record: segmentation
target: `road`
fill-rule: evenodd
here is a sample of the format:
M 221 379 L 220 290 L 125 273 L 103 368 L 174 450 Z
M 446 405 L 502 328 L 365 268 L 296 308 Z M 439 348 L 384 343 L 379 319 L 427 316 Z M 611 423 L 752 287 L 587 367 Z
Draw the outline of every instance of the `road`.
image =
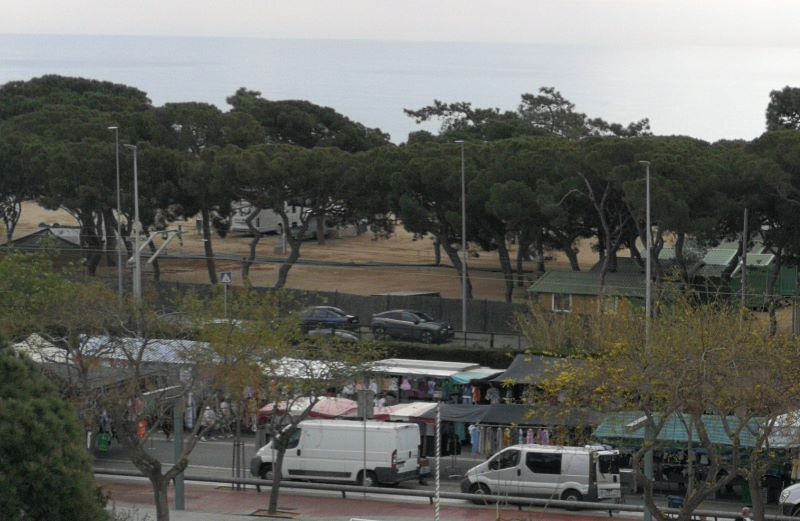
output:
M 200 441 L 191 454 L 189 467 L 185 473 L 198 476 L 223 478 L 233 476 L 233 440 L 229 439 Z M 459 482 L 465 471 L 481 461 L 468 455 L 454 457 L 441 457 L 441 490 L 459 492 Z M 136 471 L 134 466 L 127 457 L 125 450 L 114 440 L 108 452 L 103 453 L 95 452 L 94 468 Z M 172 441 L 167 442 L 161 433 L 146 443 L 147 450 L 165 464 L 172 464 L 174 451 Z M 243 477 L 250 478 L 249 463 L 256 451 L 254 435 L 245 435 L 244 442 Z M 432 478 L 428 486 L 421 485 L 415 481 L 401 483 L 397 488 L 420 489 L 432 489 Z
M 186 473 L 193 476 L 223 478 L 232 478 L 233 444 L 231 439 L 200 441 L 190 456 L 190 463 Z M 484 460 L 467 453 L 453 457 L 447 456 L 441 458 L 441 492 L 460 492 L 459 484 L 464 471 Z M 95 468 L 136 471 L 122 447 L 114 441 L 108 453 L 95 453 Z M 158 434 L 146 444 L 148 450 L 165 464 L 171 464 L 173 460 L 173 442 L 167 442 L 162 434 Z M 709 500 L 702 504 L 701 509 L 733 512 L 739 510 L 742 505 L 739 501 L 723 500 Z M 251 433 L 244 436 L 244 463 L 241 476 L 249 479 L 249 461 L 256 453 L 255 438 Z M 432 474 L 427 485 L 422 485 L 415 481 L 404 482 L 395 488 L 399 495 L 404 490 L 433 490 Z M 642 499 L 638 496 L 625 496 L 625 504 L 642 504 Z M 381 498 L 381 501 L 393 501 L 405 502 L 412 499 L 405 497 Z M 466 506 L 470 504 L 461 500 L 449 500 L 449 504 Z M 767 513 L 777 514 L 777 505 L 767 505 Z M 666 505 L 666 492 L 663 497 L 658 497 L 657 501 Z M 413 502 L 419 502 L 420 498 L 413 498 Z M 331 492 L 331 497 L 339 494 Z

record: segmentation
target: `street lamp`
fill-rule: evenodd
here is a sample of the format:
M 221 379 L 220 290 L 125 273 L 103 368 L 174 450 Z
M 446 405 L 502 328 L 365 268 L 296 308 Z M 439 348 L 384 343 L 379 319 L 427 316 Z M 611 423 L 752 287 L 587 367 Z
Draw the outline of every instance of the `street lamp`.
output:
M 125 143 L 125 147 L 133 151 L 134 188 L 134 262 L 133 293 L 135 301 L 140 301 L 142 296 L 141 265 L 139 241 L 140 241 L 140 233 L 138 185 L 138 171 L 137 158 L 138 146 Z
M 645 310 L 646 314 L 645 321 L 645 353 L 649 352 L 650 338 L 651 304 L 651 262 L 652 248 L 651 225 L 650 196 L 650 161 L 643 160 L 638 162 L 645 166 L 646 174 L 646 247 L 647 251 L 646 264 L 646 271 Z M 644 456 L 644 474 L 647 479 L 653 479 L 653 454 L 652 450 L 648 450 Z M 652 517 L 651 513 L 645 509 L 643 519 L 645 521 L 651 521 Z M 645 428 L 649 430 L 649 423 Z M 650 434 L 649 431 L 646 436 Z
M 117 237 L 116 241 L 117 255 L 118 292 L 120 303 L 123 301 L 123 280 L 122 269 L 123 257 L 121 243 L 122 243 L 121 220 L 122 213 L 121 206 L 120 183 L 120 167 L 119 144 L 119 130 L 118 126 L 109 126 L 107 130 L 113 130 L 115 134 L 116 171 L 116 195 L 117 217 Z
M 460 144 L 461 162 L 461 206 L 462 228 L 462 272 L 461 276 L 462 280 L 462 326 L 464 337 L 464 344 L 467 345 L 467 258 L 466 235 L 466 201 L 465 178 L 465 140 L 458 140 L 454 142 Z

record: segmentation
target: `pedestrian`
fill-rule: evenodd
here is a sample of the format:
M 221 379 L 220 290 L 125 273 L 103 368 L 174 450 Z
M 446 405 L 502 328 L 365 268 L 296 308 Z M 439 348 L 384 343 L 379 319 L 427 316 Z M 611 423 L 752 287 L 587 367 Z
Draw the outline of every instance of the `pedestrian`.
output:
M 741 510 L 740 515 L 735 518 L 734 517 L 734 521 L 753 521 L 752 512 L 752 511 L 750 507 L 745 506 Z
M 215 433 L 215 428 L 217 421 L 217 417 L 216 413 L 212 410 L 210 406 L 206 406 L 202 418 L 202 423 L 201 440 L 206 441 L 208 437 L 212 437 Z

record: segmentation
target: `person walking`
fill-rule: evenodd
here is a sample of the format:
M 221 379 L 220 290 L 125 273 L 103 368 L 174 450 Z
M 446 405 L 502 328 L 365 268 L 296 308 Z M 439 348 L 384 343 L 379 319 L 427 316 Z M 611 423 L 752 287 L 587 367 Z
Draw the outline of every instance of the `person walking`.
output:
M 207 438 L 211 438 L 215 433 L 216 435 L 215 428 L 217 421 L 217 417 L 216 413 L 212 410 L 210 406 L 206 406 L 201 419 L 202 431 L 201 441 L 207 441 Z

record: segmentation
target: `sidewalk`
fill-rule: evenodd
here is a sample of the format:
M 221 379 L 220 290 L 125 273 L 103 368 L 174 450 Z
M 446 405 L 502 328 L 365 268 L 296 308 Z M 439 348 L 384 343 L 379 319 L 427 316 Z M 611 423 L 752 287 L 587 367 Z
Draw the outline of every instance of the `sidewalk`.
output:
M 382 497 L 349 493 L 344 500 L 338 492 L 310 492 L 306 494 L 283 490 L 279 498 L 280 518 L 307 521 L 347 521 L 353 518 L 382 521 L 412 521 L 431 520 L 434 515 L 434 507 L 425 499 L 406 496 Z M 266 516 L 260 510 L 266 510 L 269 494 L 264 491 L 258 493 L 251 487 L 245 490 L 236 491 L 227 486 L 220 487 L 192 484 L 186 484 L 185 500 L 187 510 L 181 511 L 174 510 L 173 490 L 170 486 L 170 519 L 178 521 L 223 521 L 250 518 L 255 515 Z M 498 519 L 538 521 L 596 521 L 608 518 L 608 511 L 584 511 L 573 513 L 558 509 L 544 510 L 539 508 L 519 510 L 517 506 L 496 505 L 491 508 L 481 507 L 459 500 L 442 500 L 441 519 L 448 521 L 494 521 Z M 152 491 L 148 482 L 102 478 L 97 480 L 112 494 L 108 506 L 119 511 L 132 511 L 136 516 L 131 521 L 155 520 Z M 627 519 L 640 519 L 640 515 L 614 514 Z

